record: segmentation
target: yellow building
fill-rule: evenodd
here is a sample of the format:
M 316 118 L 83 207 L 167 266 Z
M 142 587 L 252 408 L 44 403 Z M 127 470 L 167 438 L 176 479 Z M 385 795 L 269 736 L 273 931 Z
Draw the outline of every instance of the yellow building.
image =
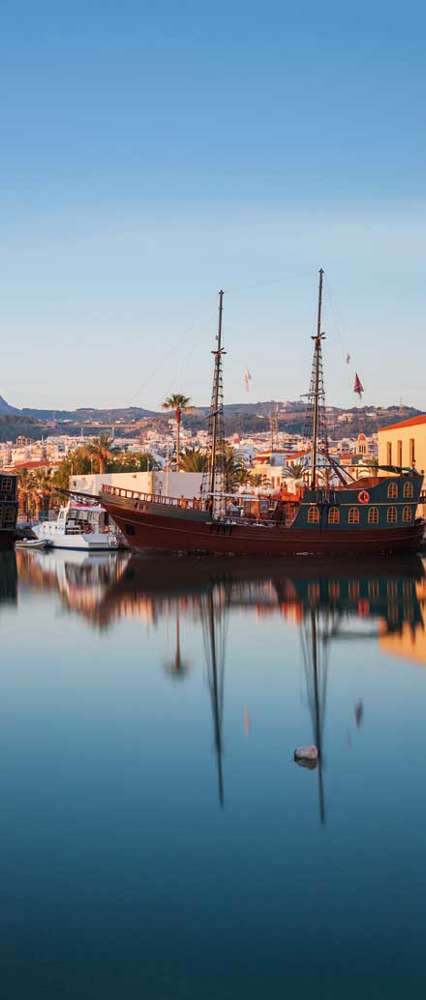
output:
M 378 429 L 378 457 L 379 465 L 392 465 L 406 467 L 414 467 L 426 476 L 426 414 L 421 415 Z M 426 502 L 418 513 L 426 518 Z M 423 492 L 426 488 L 426 479 L 423 485 Z

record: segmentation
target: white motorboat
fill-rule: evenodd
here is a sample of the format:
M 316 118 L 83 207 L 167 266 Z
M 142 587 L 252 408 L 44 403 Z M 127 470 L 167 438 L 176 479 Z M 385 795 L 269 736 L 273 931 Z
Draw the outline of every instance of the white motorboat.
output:
M 88 551 L 109 551 L 118 549 L 121 545 L 118 531 L 111 523 L 107 513 L 101 505 L 97 504 L 83 503 L 70 500 L 67 504 L 61 507 L 57 519 L 53 521 L 43 521 L 31 527 L 37 539 L 47 541 L 53 548 L 76 549 Z

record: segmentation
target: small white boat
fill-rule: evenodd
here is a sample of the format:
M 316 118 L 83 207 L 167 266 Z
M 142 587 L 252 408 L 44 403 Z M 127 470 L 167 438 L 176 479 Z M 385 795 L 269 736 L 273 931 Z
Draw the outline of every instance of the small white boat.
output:
M 51 547 L 51 542 L 47 539 L 37 539 L 21 539 L 16 541 L 15 546 L 16 548 L 31 549 L 37 549 L 35 550 L 46 549 Z
M 120 539 L 117 529 L 112 525 L 104 508 L 100 504 L 81 503 L 71 500 L 67 504 L 61 507 L 57 519 L 53 521 L 45 521 L 34 525 L 32 529 L 38 540 L 46 542 L 52 547 L 66 549 L 77 549 L 87 551 L 109 551 L 118 549 L 120 545 Z

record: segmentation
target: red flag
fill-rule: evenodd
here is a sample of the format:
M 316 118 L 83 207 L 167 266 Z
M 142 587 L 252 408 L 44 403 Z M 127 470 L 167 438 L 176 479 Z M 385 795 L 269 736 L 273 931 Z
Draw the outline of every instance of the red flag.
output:
M 357 395 L 358 393 L 360 400 L 364 391 L 364 388 L 358 375 L 356 372 L 355 377 L 353 390 Z

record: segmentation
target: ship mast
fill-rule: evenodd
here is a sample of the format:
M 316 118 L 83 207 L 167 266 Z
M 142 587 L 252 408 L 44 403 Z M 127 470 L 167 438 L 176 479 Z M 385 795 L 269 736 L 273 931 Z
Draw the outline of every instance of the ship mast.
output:
M 214 357 L 214 370 L 211 403 L 209 417 L 209 427 L 211 443 L 208 476 L 208 494 L 210 494 L 213 511 L 217 505 L 215 503 L 215 493 L 220 493 L 224 491 L 225 455 L 223 413 L 223 381 L 222 358 L 225 353 L 222 344 L 223 290 L 219 290 L 218 329 L 216 339 L 216 346 L 212 353 Z
M 322 352 L 321 343 L 325 336 L 321 331 L 322 315 L 322 304 L 324 271 L 321 267 L 319 271 L 318 306 L 317 311 L 317 333 L 311 338 L 314 342 L 314 354 L 311 387 L 311 393 L 313 401 L 312 444 L 312 466 L 311 489 L 315 489 L 317 479 L 318 451 L 319 437 L 320 397 L 323 401 L 324 395 L 322 368 Z

